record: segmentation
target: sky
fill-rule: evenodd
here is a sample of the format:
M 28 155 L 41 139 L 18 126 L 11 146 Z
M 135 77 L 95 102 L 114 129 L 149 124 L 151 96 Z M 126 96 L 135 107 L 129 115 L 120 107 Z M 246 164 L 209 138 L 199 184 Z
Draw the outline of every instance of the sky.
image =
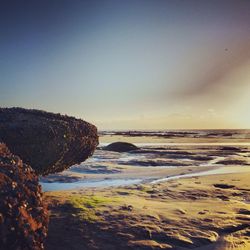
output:
M 8 0 L 0 2 L 0 106 L 32 108 L 75 116 L 95 124 L 100 130 L 129 129 L 205 129 L 250 128 L 250 0 L 126 0 L 108 0 L 80 0 Z

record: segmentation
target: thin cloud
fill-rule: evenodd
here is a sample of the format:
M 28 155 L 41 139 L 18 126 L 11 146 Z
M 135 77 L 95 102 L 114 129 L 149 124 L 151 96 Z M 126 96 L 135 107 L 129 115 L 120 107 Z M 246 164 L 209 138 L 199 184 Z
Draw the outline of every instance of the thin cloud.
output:
M 250 45 L 248 44 L 238 49 L 240 51 L 230 51 L 230 49 L 225 48 L 225 53 L 232 53 L 227 58 L 226 56 L 223 63 L 219 65 L 215 65 L 213 69 L 205 74 L 202 78 L 194 79 L 193 83 L 181 89 L 177 89 L 173 94 L 173 98 L 192 98 L 198 96 L 206 95 L 212 92 L 216 97 L 216 92 L 218 93 L 226 86 L 230 85 L 234 85 L 238 88 L 242 87 L 243 82 L 238 82 L 224 81 L 224 78 L 235 70 L 246 64 L 250 61 Z

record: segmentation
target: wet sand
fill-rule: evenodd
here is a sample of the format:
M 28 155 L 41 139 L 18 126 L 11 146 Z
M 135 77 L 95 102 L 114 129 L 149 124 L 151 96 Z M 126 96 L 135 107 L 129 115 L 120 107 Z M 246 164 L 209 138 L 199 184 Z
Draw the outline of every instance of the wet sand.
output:
M 61 175 L 56 175 L 50 179 L 51 183 L 43 183 L 43 191 L 65 190 L 74 189 L 78 190 L 82 188 L 95 187 L 103 187 L 101 188 L 116 186 L 123 186 L 142 183 L 147 183 L 164 178 L 179 176 L 183 176 L 189 174 L 193 174 L 207 171 L 219 168 L 220 167 L 204 167 L 200 168 L 196 167 L 185 167 L 179 168 L 175 167 L 171 168 L 153 167 L 146 167 L 142 172 L 140 167 L 135 168 L 133 167 L 126 167 L 121 173 L 117 174 L 91 174 L 85 175 L 86 177 L 82 179 L 81 174 L 77 174 L 77 173 L 73 175 L 66 172 Z M 77 177 L 79 177 L 78 181 L 69 182 L 70 179 L 76 180 Z
M 121 134 L 107 134 L 102 136 L 102 143 L 115 141 L 119 138 L 124 141 L 130 141 L 140 146 L 139 150 L 127 153 L 117 153 L 105 151 L 100 147 L 92 158 L 84 164 L 75 167 L 59 175 L 51 176 L 44 181 L 46 188 L 50 185 L 60 185 L 59 191 L 44 192 L 51 213 L 48 237 L 45 246 L 47 250 L 79 250 L 83 249 L 90 250 L 94 249 L 107 250 L 145 249 L 208 250 L 250 250 L 250 163 L 249 130 L 246 135 L 241 131 L 232 135 L 226 131 L 202 131 L 195 135 L 192 131 L 188 134 L 182 132 L 174 138 L 166 138 L 166 135 L 158 134 L 144 136 Z M 79 186 L 74 186 L 77 182 Z M 58 189 L 54 186 L 53 190 Z
M 73 189 L 78 189 L 82 187 L 103 187 L 125 185 L 142 183 L 146 183 L 160 179 L 172 177 L 179 175 L 186 175 L 195 173 L 204 172 L 224 166 L 248 166 L 250 163 L 249 159 L 250 149 L 248 145 L 241 145 L 229 146 L 222 144 L 218 145 L 197 143 L 193 146 L 186 143 L 178 145 L 169 145 L 163 144 L 160 146 L 152 142 L 150 146 L 144 144 L 137 150 L 122 153 L 106 151 L 100 148 L 95 152 L 94 156 L 82 164 L 71 168 L 61 173 L 51 175 L 47 177 L 41 178 L 41 183 L 44 191 L 62 190 Z
M 155 184 L 132 185 L 127 187 L 99 188 L 93 188 L 60 192 L 47 192 L 45 196 L 51 210 L 51 218 L 46 249 L 157 249 L 216 249 L 220 250 L 233 249 L 250 249 L 250 167 L 246 167 L 242 173 L 221 174 L 177 179 Z

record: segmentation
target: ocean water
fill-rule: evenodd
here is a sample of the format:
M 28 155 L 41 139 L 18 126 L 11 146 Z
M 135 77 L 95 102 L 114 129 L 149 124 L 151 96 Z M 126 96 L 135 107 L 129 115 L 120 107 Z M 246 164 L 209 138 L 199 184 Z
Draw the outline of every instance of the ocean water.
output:
M 69 189 L 89 187 L 100 187 L 117 186 L 137 184 L 143 182 L 157 182 L 157 180 L 151 179 L 148 175 L 144 177 L 143 173 L 145 170 L 153 172 L 163 168 L 169 168 L 196 167 L 200 169 L 203 167 L 212 166 L 210 167 L 248 166 L 250 154 L 250 130 L 169 130 L 165 131 L 104 131 L 100 132 L 100 144 L 92 157 L 81 164 L 73 166 L 68 170 L 56 175 L 51 175 L 40 180 L 44 191 Z M 104 150 L 105 146 L 115 141 L 120 141 L 131 142 L 137 146 L 138 150 L 122 153 L 108 151 Z M 137 174 L 126 176 L 126 172 L 132 171 L 141 173 L 139 179 Z M 165 181 L 170 180 L 169 177 L 162 176 L 158 180 Z

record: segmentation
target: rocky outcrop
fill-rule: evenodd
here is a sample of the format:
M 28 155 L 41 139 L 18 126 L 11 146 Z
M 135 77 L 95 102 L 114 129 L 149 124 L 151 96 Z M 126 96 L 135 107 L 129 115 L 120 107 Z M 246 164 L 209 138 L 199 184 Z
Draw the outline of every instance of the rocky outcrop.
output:
M 43 241 L 47 234 L 48 220 L 48 213 L 42 201 L 42 192 L 39 184 L 37 175 L 45 175 L 62 171 L 72 165 L 83 161 L 92 155 L 98 143 L 98 137 L 96 127 L 82 120 L 71 117 L 35 110 L 28 110 L 20 108 L 0 108 L 0 250 L 6 249 L 21 250 L 27 249 L 38 250 L 43 249 Z
M 56 114 L 35 110 L 30 110 L 19 108 L 0 108 L 0 141 L 4 142 L 7 145 L 11 152 L 17 155 L 27 164 L 31 165 L 37 174 L 41 175 L 45 175 L 62 171 L 74 164 L 82 162 L 92 155 L 98 143 L 98 139 L 97 130 L 95 126 L 86 122 L 85 121 L 64 115 Z
M 139 148 L 134 145 L 130 143 L 124 142 L 114 142 L 103 148 L 105 150 L 119 152 L 127 152 L 131 151 L 136 150 Z
M 42 199 L 41 187 L 38 183 L 38 178 L 33 169 L 29 166 L 23 163 L 20 158 L 10 153 L 7 147 L 2 143 L 0 143 L 0 249 L 3 250 L 9 249 L 16 250 L 26 249 L 39 250 L 43 249 L 43 241 L 47 234 L 48 216 L 47 210 L 43 204 Z

